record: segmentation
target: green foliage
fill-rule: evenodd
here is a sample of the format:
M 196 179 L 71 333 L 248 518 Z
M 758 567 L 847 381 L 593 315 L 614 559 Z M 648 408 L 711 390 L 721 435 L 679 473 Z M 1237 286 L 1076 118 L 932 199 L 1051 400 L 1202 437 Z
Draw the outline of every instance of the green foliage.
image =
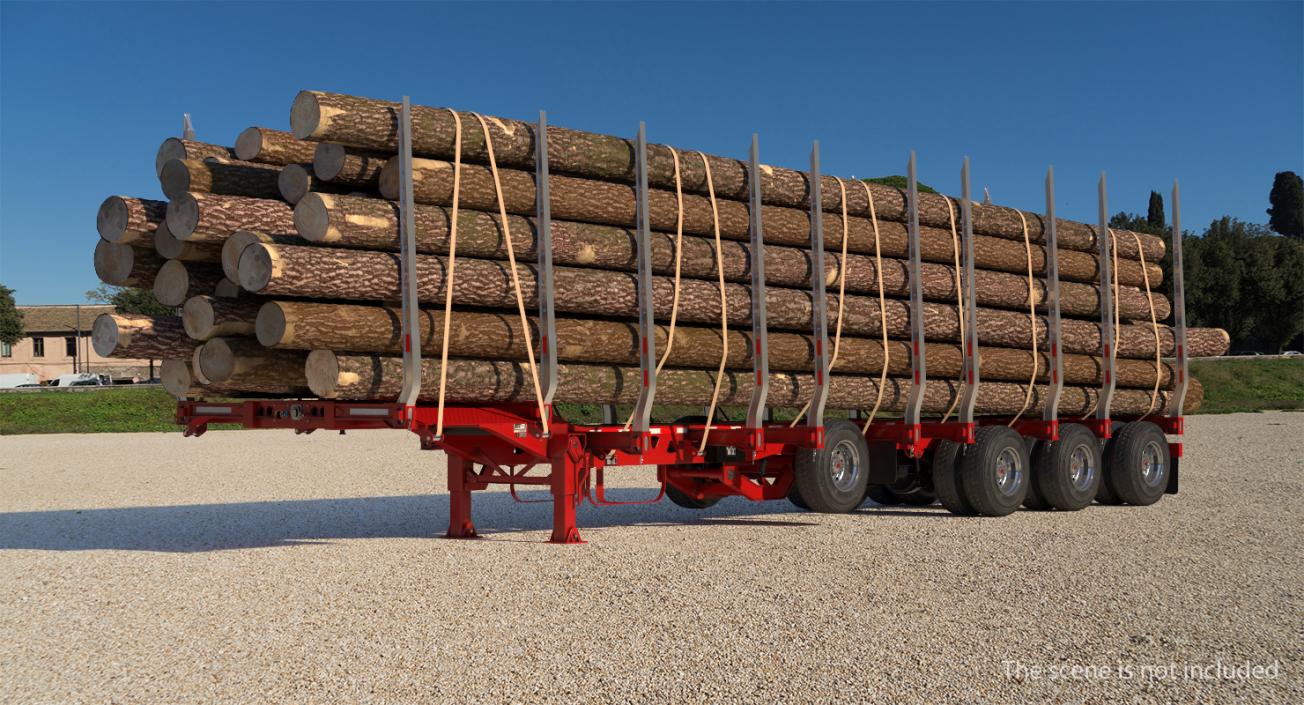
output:
M 1157 192 L 1151 190 L 1146 221 L 1152 228 L 1165 229 L 1165 219 L 1163 201 L 1162 196 Z
M 154 431 L 175 431 L 181 428 L 174 423 L 176 400 L 161 389 L 149 387 L 76 391 L 48 390 L 0 394 L 0 434 L 115 432 Z
M 157 301 L 151 290 L 137 287 L 122 287 L 102 284 L 96 289 L 86 292 L 87 300 L 94 303 L 108 303 L 113 304 L 119 313 L 132 313 L 146 315 L 163 316 L 175 314 L 175 309 L 165 306 Z
M 1304 239 L 1304 180 L 1298 175 L 1290 171 L 1276 173 L 1269 198 L 1271 205 L 1267 212 L 1270 217 L 1269 225 L 1276 232 L 1294 239 Z
M 898 175 L 890 175 L 890 176 L 867 178 L 861 180 L 865 182 L 890 186 L 904 190 L 908 188 L 908 180 L 906 176 Z M 921 182 L 917 182 L 917 188 L 920 193 L 930 193 L 934 194 L 939 192 Z
M 1304 409 L 1304 359 L 1258 359 L 1250 357 L 1242 359 L 1214 359 L 1194 360 L 1190 361 L 1190 373 L 1204 386 L 1204 401 L 1198 413 L 1225 413 L 1279 409 Z
M 22 316 L 17 311 L 14 296 L 14 291 L 0 283 L 0 342 L 13 346 L 25 336 Z

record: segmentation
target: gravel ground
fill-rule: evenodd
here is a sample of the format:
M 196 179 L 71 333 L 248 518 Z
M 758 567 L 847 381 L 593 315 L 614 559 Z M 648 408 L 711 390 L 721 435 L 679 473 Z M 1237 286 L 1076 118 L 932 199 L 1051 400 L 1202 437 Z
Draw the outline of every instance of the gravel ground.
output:
M 662 505 L 580 511 L 585 546 L 548 546 L 549 505 L 515 505 L 504 492 L 477 493 L 475 520 L 487 541 L 438 540 L 448 521 L 442 455 L 418 451 L 415 437 L 400 431 L 295 436 L 287 432 L 213 432 L 195 440 L 169 434 L 0 437 L 0 701 L 19 703 L 357 702 L 652 702 L 1297 703 L 1302 701 L 1304 413 L 1190 418 L 1182 493 L 1149 508 L 1102 507 L 1064 514 L 1022 512 L 997 520 L 952 518 L 941 510 L 864 508 L 852 515 L 809 515 L 783 502 L 756 504 L 732 498 L 703 513 Z M 631 470 L 630 485 L 650 485 L 650 472 Z M 1267 672 L 1236 673 L 1248 663 Z

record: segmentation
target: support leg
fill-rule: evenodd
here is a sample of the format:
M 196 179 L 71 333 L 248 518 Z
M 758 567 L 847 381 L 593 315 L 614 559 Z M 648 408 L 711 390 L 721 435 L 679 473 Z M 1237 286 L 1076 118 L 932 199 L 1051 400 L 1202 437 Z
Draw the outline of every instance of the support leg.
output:
M 447 457 L 448 469 L 448 482 L 450 498 L 450 522 L 446 538 L 478 538 L 471 518 L 472 496 L 466 485 L 466 475 L 470 465 L 464 458 L 450 453 Z
M 578 483 L 579 465 L 566 451 L 554 454 L 551 471 L 551 488 L 554 506 L 553 532 L 549 542 L 561 544 L 581 544 L 586 542 L 581 539 L 576 523 L 576 509 L 578 497 Z

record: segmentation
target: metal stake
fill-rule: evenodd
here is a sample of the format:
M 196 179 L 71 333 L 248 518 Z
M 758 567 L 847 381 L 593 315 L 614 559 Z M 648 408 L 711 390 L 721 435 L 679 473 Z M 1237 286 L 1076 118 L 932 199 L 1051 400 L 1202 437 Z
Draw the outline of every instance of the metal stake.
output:
M 827 381 L 829 366 L 827 357 L 828 335 L 828 318 L 825 273 L 823 234 L 822 188 L 819 158 L 819 142 L 815 141 L 811 152 L 810 163 L 810 226 L 812 301 L 813 307 L 814 363 L 815 387 L 806 423 L 810 428 L 823 429 L 822 420 L 828 392 Z
M 656 359 L 655 348 L 651 241 L 648 202 L 647 152 L 645 123 L 640 121 L 636 145 L 637 252 L 637 272 L 639 309 L 640 363 L 642 385 L 632 420 L 631 429 L 640 433 L 646 433 L 649 429 L 656 383 L 655 374 Z
M 1046 285 L 1049 320 L 1048 339 L 1050 375 L 1051 381 L 1043 411 L 1043 420 L 1049 422 L 1057 421 L 1058 407 L 1063 385 L 1063 362 L 1061 352 L 1061 305 L 1059 297 L 1059 282 L 1057 236 L 1057 225 L 1055 212 L 1053 167 L 1048 167 L 1045 184 L 1047 221 L 1046 226 Z
M 1170 397 L 1168 416 L 1180 418 L 1183 414 L 1184 399 L 1187 393 L 1189 385 L 1187 351 L 1187 332 L 1184 299 L 1183 239 L 1181 228 L 1179 183 L 1175 178 L 1172 193 L 1172 263 L 1174 336 L 1177 371 L 1177 384 Z
M 558 384 L 558 365 L 556 347 L 556 332 L 553 277 L 553 253 L 551 235 L 547 124 L 546 112 L 541 110 L 536 130 L 536 228 L 538 263 L 536 276 L 540 326 L 540 383 L 545 411 L 551 418 L 552 404 Z
M 961 172 L 962 192 L 961 206 L 962 220 L 962 236 L 964 255 L 964 284 L 965 306 L 961 313 L 965 318 L 966 325 L 965 338 L 962 344 L 964 351 L 962 377 L 966 382 L 959 411 L 959 422 L 972 424 L 980 377 L 978 358 L 978 335 L 975 288 L 974 238 L 972 220 L 972 204 L 968 157 L 964 158 Z
M 407 419 L 412 422 L 412 411 L 418 397 L 421 386 L 421 359 L 415 242 L 412 150 L 411 145 L 411 108 L 408 96 L 404 96 L 400 112 L 399 152 L 401 185 L 400 198 L 400 256 L 402 288 L 403 382 L 399 401 L 404 405 Z
M 754 432 L 762 428 L 768 393 L 769 381 L 766 290 L 759 155 L 759 138 L 755 133 L 752 138 L 748 176 L 750 183 L 750 244 L 752 337 L 754 346 L 753 361 L 755 384 L 746 419 L 746 427 Z
M 903 417 L 904 424 L 920 425 L 924 388 L 927 381 L 924 343 L 925 337 L 921 273 L 921 263 L 916 154 L 911 150 L 907 169 L 908 177 L 907 206 L 909 210 L 908 233 L 910 296 L 912 383 Z
M 1102 171 L 1098 186 L 1098 214 L 1099 222 L 1097 234 L 1099 239 L 1100 300 L 1102 345 L 1102 367 L 1103 379 L 1096 411 L 1096 419 L 1106 423 L 1110 418 L 1110 408 L 1115 387 L 1115 378 L 1114 374 L 1116 350 L 1114 344 L 1115 327 L 1113 317 L 1114 300 L 1112 282 L 1112 249 L 1110 233 L 1108 228 L 1106 175 Z

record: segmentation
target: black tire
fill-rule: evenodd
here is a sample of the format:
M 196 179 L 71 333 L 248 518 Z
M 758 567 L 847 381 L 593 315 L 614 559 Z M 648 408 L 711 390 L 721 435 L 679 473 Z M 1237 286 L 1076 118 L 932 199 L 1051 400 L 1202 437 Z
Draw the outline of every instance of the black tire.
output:
M 846 420 L 836 420 L 826 424 L 824 449 L 816 451 L 802 451 L 797 454 L 794 470 L 794 481 L 801 498 L 812 511 L 828 513 L 843 513 L 851 511 L 861 504 L 865 498 L 869 472 L 869 454 L 867 445 L 858 425 Z
M 916 486 L 905 492 L 899 492 L 894 489 L 890 489 L 894 496 L 900 503 L 911 506 L 929 506 L 937 502 L 937 498 L 934 493 L 920 486 Z
M 1079 424 L 1065 424 L 1060 427 L 1060 439 L 1054 442 L 1038 442 L 1031 457 L 1031 478 L 1030 495 L 1035 491 L 1048 508 L 1073 511 L 1087 507 L 1097 497 L 1103 474 L 1099 442 L 1088 428 Z
M 960 474 L 965 497 L 978 514 L 986 516 L 1005 516 L 1015 511 L 1023 502 L 1027 495 L 1030 464 L 1024 438 L 1017 432 L 1005 426 L 987 426 L 977 429 L 975 445 L 966 449 L 960 465 Z
M 1105 483 L 1117 499 L 1128 504 L 1146 506 L 1156 503 L 1165 494 L 1170 468 L 1170 462 L 1167 439 L 1161 429 L 1152 422 L 1140 421 L 1126 424 L 1108 443 L 1105 450 Z
M 705 509 L 713 506 L 720 501 L 721 497 L 707 497 L 702 499 L 698 499 L 687 494 L 672 485 L 667 484 L 665 493 L 667 498 L 673 503 L 681 507 L 691 509 Z
M 790 503 L 799 508 L 806 511 L 810 511 L 810 508 L 801 497 L 800 493 L 797 488 L 795 481 L 794 481 L 791 486 L 787 495 L 787 498 Z
M 895 493 L 886 485 L 869 485 L 866 494 L 867 498 L 882 506 L 895 506 L 901 503 Z
M 1023 507 L 1036 511 L 1044 511 L 1052 508 L 1040 491 L 1037 481 L 1036 472 L 1031 472 L 1029 478 L 1028 491 L 1023 503 Z M 1038 439 L 1030 438 L 1025 438 L 1030 460 L 1034 468 L 1040 449 L 1046 442 Z
M 943 440 L 935 442 L 936 448 L 931 466 L 933 488 L 937 498 L 945 508 L 955 515 L 970 516 L 976 512 L 965 496 L 960 476 L 961 460 L 965 452 L 965 447 L 952 441 Z

